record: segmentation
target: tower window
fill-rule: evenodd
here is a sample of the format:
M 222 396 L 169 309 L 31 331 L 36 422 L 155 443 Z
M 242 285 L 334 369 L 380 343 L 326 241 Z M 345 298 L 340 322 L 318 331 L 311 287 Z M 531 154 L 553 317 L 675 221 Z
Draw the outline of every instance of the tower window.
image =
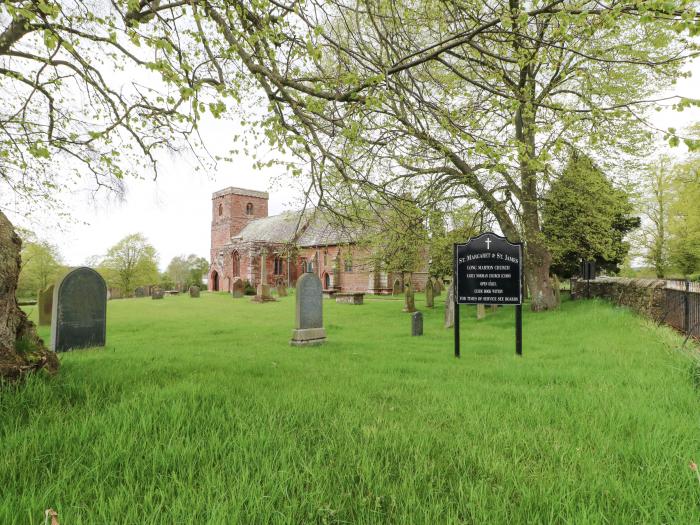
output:
M 246 214 L 248 215 L 252 215 L 253 213 L 253 205 L 252 203 L 248 203 L 246 206 Z
M 223 205 L 221 204 L 219 204 L 218 209 L 218 215 L 221 216 L 223 215 Z

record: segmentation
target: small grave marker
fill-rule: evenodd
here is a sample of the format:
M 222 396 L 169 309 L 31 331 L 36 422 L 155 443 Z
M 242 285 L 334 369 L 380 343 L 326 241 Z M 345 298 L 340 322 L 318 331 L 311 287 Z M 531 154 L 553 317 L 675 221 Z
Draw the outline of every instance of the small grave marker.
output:
M 320 280 L 314 273 L 304 273 L 297 282 L 296 291 L 296 323 L 290 344 L 294 346 L 303 346 L 324 344 L 326 335 L 323 325 L 323 302 L 322 285 Z
M 423 336 L 423 316 L 421 312 L 417 311 L 412 314 L 411 319 L 411 327 L 412 331 L 411 336 Z

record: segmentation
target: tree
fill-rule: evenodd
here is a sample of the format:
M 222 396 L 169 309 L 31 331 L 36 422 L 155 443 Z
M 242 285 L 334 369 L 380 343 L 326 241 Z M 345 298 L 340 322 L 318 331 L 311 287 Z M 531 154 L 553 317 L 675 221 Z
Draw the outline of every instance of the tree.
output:
M 58 248 L 49 242 L 36 240 L 32 242 L 25 242 L 22 247 L 21 256 L 22 263 L 18 286 L 18 294 L 24 297 L 35 296 L 41 291 L 54 282 L 64 268 Z
M 694 158 L 678 164 L 675 170 L 677 189 L 676 199 L 671 205 L 671 218 L 669 222 L 670 240 L 670 258 L 673 264 L 683 275 L 688 276 L 700 268 L 700 204 L 700 158 Z
M 654 268 L 657 278 L 664 278 L 667 274 L 670 262 L 669 257 L 669 228 L 670 210 L 674 197 L 674 181 L 673 164 L 671 158 L 665 155 L 661 157 L 650 165 L 642 174 L 641 203 L 640 208 L 644 218 L 638 238 L 642 248 L 644 260 Z
M 464 205 L 450 212 L 431 215 L 429 244 L 430 248 L 430 272 L 433 277 L 442 278 L 453 275 L 454 263 L 453 244 L 458 243 L 463 243 L 485 231 L 492 229 L 492 225 L 484 219 L 484 213 L 475 213 L 472 207 L 468 205 Z
M 543 235 L 539 215 L 548 178 L 571 144 L 606 159 L 639 151 L 652 137 L 645 110 L 655 102 L 653 97 L 682 74 L 682 66 L 698 47 L 692 40 L 699 18 L 690 3 L 632 2 L 599 3 L 582 0 L 556 0 L 535 4 L 519 2 L 359 1 L 308 0 L 304 3 L 204 1 L 190 4 L 198 29 L 204 29 L 199 50 L 211 60 L 201 68 L 240 92 L 252 87 L 262 89 L 269 111 L 259 119 L 248 119 L 272 146 L 284 149 L 308 163 L 310 183 L 322 206 L 342 215 L 358 208 L 356 202 L 389 200 L 410 188 L 419 208 L 427 211 L 445 202 L 469 197 L 481 201 L 509 240 L 525 242 L 525 277 L 535 311 L 556 305 L 549 277 L 552 258 Z M 182 8 L 141 1 L 137 15 L 140 19 Z M 154 16 L 151 30 L 164 35 L 166 27 Z M 670 141 L 680 140 L 675 132 L 670 132 Z M 697 102 L 683 99 L 679 107 Z
M 193 285 L 201 286 L 203 277 L 207 272 L 209 267 L 209 263 L 205 258 L 196 256 L 194 253 L 187 256 L 177 256 L 172 259 L 167 268 L 166 272 L 172 282 L 182 287 L 186 287 Z
M 157 264 L 157 253 L 155 249 L 141 233 L 135 233 L 127 236 L 110 248 L 99 264 L 98 268 L 109 285 L 119 288 L 124 296 L 132 294 L 136 287 L 144 285 L 150 285 L 159 281 L 159 274 Z
M 555 275 L 567 278 L 577 273 L 580 261 L 595 259 L 600 268 L 617 273 L 629 250 L 629 244 L 623 239 L 628 232 L 639 225 L 639 217 L 632 217 L 633 207 L 627 192 L 615 187 L 589 157 L 574 152 L 561 175 L 553 181 L 545 200 L 542 213 L 543 233 L 553 258 L 551 269 Z

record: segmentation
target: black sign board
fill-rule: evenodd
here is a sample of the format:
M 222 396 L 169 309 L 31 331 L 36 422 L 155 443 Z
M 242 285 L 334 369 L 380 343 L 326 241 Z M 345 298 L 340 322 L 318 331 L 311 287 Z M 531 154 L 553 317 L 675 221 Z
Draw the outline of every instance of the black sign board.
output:
M 465 244 L 457 244 L 457 264 L 456 270 L 457 286 L 456 301 L 460 304 L 479 304 L 518 305 L 522 304 L 522 248 L 520 244 L 510 243 L 506 238 L 487 232 L 471 239 Z
M 454 280 L 456 284 L 455 295 L 455 356 L 460 357 L 459 314 L 459 304 L 468 304 L 515 305 L 516 345 L 516 354 L 522 356 L 522 244 L 512 243 L 505 238 L 490 232 L 471 238 L 466 244 L 454 244 Z

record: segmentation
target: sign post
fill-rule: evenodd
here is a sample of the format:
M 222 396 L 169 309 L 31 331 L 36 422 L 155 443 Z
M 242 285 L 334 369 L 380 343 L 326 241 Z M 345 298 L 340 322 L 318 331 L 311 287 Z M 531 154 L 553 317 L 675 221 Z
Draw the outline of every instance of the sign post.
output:
M 454 244 L 455 268 L 454 272 L 455 318 L 455 356 L 460 357 L 459 332 L 459 304 L 515 305 L 516 354 L 522 356 L 522 243 L 510 243 L 506 238 L 488 232 L 472 238 L 465 244 Z

